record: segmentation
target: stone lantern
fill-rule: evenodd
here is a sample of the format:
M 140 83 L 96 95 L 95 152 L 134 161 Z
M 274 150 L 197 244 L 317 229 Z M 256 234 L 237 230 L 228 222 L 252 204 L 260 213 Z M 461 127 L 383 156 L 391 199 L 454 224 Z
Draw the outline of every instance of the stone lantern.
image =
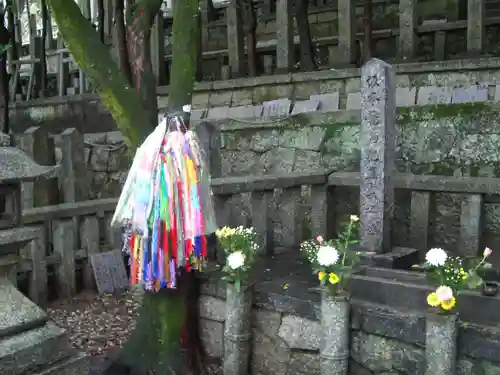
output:
M 40 227 L 20 226 L 22 213 L 21 196 L 21 183 L 46 178 L 55 177 L 59 166 L 40 166 L 19 149 L 10 146 L 10 137 L 0 132 L 0 366 L 2 374 L 17 375 L 30 373 L 34 375 L 57 374 L 88 375 L 90 371 L 88 358 L 83 354 L 74 351 L 64 330 L 49 322 L 45 311 L 21 293 L 16 286 L 17 266 L 19 259 L 19 249 L 28 244 L 37 250 L 45 252 L 45 232 Z
M 58 170 L 58 166 L 43 166 L 39 165 L 35 162 L 22 151 L 14 147 L 6 146 L 5 135 L 0 141 L 0 276 L 5 276 L 9 272 L 11 267 L 6 267 L 13 262 L 17 262 L 17 251 L 22 238 L 23 228 L 17 228 L 20 223 L 22 214 L 21 195 L 21 183 L 25 181 L 33 181 L 44 178 L 54 177 Z M 6 260 L 11 258 L 12 262 Z

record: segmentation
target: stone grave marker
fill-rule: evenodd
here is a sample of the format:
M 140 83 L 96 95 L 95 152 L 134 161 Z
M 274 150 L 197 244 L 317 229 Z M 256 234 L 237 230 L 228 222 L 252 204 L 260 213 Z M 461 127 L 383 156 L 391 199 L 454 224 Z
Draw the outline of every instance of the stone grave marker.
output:
M 396 106 L 399 107 L 410 107 L 415 105 L 416 97 L 416 88 L 396 88 Z
M 383 253 L 392 251 L 391 244 L 391 223 L 393 218 L 394 202 L 395 140 L 396 129 L 395 124 L 396 111 L 395 94 L 395 72 L 392 66 L 379 59 L 371 59 L 362 67 L 361 84 L 361 129 L 360 134 L 361 154 L 360 173 L 361 177 L 360 186 L 360 244 L 362 249 L 369 252 Z
M 320 106 L 319 110 L 322 112 L 329 112 L 338 111 L 339 109 L 339 95 L 338 91 L 333 93 L 323 94 L 310 95 L 310 100 L 317 100 L 320 102 Z
M 241 106 L 233 107 L 229 108 L 228 115 L 229 118 L 240 119 L 248 119 L 258 117 L 260 117 L 261 114 L 259 110 L 256 111 L 256 107 L 252 105 L 244 105 L 246 106 Z
M 228 106 L 224 106 L 222 107 L 217 107 L 209 108 L 206 117 L 208 119 L 224 119 L 228 117 L 229 108 Z
M 417 105 L 442 104 L 451 104 L 452 92 L 449 88 L 444 87 L 428 86 L 423 86 L 419 88 L 417 101 Z
M 110 251 L 91 255 L 90 259 L 95 279 L 99 294 L 110 293 L 127 289 L 129 288 L 129 282 L 123 260 L 122 252 L 119 250 Z
M 452 94 L 452 98 L 451 102 L 455 104 L 463 103 L 467 103 L 484 102 L 488 100 L 488 92 L 487 88 L 483 88 L 476 86 L 472 86 L 467 88 L 457 88 L 453 90 Z
M 292 111 L 292 115 L 293 115 L 301 113 L 316 112 L 318 109 L 320 104 L 319 100 L 315 99 L 310 99 L 308 100 L 298 101 L 294 103 L 294 106 Z
M 290 112 L 291 102 L 289 99 L 276 99 L 278 100 L 267 101 L 263 103 L 262 118 L 266 119 L 274 117 L 284 117 L 288 116 Z
M 361 108 L 361 92 L 357 92 L 353 93 L 349 93 L 347 96 L 346 106 L 346 110 L 360 110 Z
M 499 102 L 500 100 L 500 85 L 496 85 L 495 88 L 494 100 L 495 102 Z

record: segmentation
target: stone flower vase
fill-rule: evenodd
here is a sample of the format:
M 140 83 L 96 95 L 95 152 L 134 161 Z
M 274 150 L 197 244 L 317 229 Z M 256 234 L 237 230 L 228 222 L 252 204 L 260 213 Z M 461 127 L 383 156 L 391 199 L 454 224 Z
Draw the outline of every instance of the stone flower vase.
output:
M 457 351 L 458 321 L 459 316 L 455 313 L 439 313 L 429 309 L 426 319 L 426 337 L 425 341 L 426 359 L 426 375 L 454 375 L 456 367 Z
M 242 284 L 239 293 L 234 283 L 227 283 L 226 302 L 226 313 L 224 337 L 224 356 L 223 371 L 224 375 L 248 375 L 251 344 L 251 327 L 253 290 L 252 286 Z
M 332 295 L 331 291 L 323 288 L 321 298 L 321 319 L 322 335 L 320 347 L 320 375 L 346 375 L 348 370 L 349 342 L 350 320 L 350 306 L 349 295 L 345 294 L 336 295 Z

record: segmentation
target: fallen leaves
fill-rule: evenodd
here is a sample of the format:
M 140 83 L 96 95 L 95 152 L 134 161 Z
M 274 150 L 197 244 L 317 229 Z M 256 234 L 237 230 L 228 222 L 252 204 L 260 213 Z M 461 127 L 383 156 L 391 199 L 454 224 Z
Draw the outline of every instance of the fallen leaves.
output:
M 109 351 L 123 346 L 128 339 L 134 327 L 140 301 L 130 291 L 117 295 L 110 294 L 99 296 L 95 293 L 85 292 L 69 300 L 54 302 L 47 310 L 48 316 L 57 325 L 67 330 L 70 341 L 75 348 L 93 356 L 100 356 L 105 354 Z

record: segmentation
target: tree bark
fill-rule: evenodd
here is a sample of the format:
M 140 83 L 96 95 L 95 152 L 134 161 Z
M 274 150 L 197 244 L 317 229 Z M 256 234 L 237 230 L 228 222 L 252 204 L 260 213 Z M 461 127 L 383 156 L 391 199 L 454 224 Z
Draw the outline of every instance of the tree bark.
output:
M 142 106 L 138 95 L 128 83 L 113 60 L 108 47 L 101 43 L 98 33 L 81 13 L 77 4 L 73 1 L 61 0 L 48 0 L 48 4 L 62 36 L 69 50 L 77 63 L 87 75 L 92 84 L 100 95 L 102 103 L 109 109 L 118 127 L 126 138 L 130 150 L 134 150 L 149 134 L 151 130 L 151 125 L 148 121 L 148 115 Z
M 312 71 L 317 69 L 317 65 L 315 59 L 315 53 L 312 41 L 308 16 L 309 0 L 295 0 L 295 17 L 297 24 L 297 30 L 299 35 L 300 51 L 300 70 L 305 71 Z
M 105 17 L 104 0 L 97 0 L 98 16 L 98 17 L 97 29 L 99 33 L 99 38 L 101 42 L 101 43 L 105 44 L 105 31 L 104 29 Z
M 124 0 L 114 0 L 114 6 L 115 26 L 116 28 L 118 56 L 120 68 L 123 74 L 130 84 L 132 84 L 132 72 L 129 57 L 127 45 L 126 26 L 125 28 Z
M 10 42 L 10 35 L 8 30 L 5 26 L 5 15 L 6 9 L 2 9 L 0 13 L 0 45 L 1 49 L 0 58 L 0 84 L 2 92 L 2 127 L 2 132 L 8 134 L 10 130 L 9 117 L 9 101 L 10 103 L 9 76 L 7 70 L 7 54 L 8 46 Z
M 372 0 L 364 0 L 363 7 L 363 28 L 364 32 L 363 45 L 362 59 L 363 63 L 367 62 L 369 60 L 373 57 L 373 46 L 372 29 L 373 11 L 373 7 Z
M 132 68 L 133 84 L 139 94 L 142 104 L 148 115 L 148 121 L 152 126 L 156 126 L 158 121 L 158 112 L 156 88 L 156 81 L 153 70 L 151 59 L 151 45 L 150 41 L 152 25 L 156 16 L 160 10 L 162 0 L 143 0 L 128 6 L 126 15 L 127 25 L 127 36 L 129 59 Z
M 242 12 L 242 20 L 244 20 L 243 25 L 246 40 L 247 50 L 248 75 L 252 77 L 257 75 L 257 68 L 258 64 L 256 46 L 257 41 L 256 36 L 256 30 L 257 24 L 255 10 L 253 0 L 237 0 L 237 4 Z
M 47 69 L 46 50 L 47 28 L 49 20 L 49 16 L 48 11 L 47 4 L 46 0 L 41 0 L 42 31 L 41 37 L 40 68 L 41 75 L 40 82 L 40 91 L 38 94 L 41 98 L 45 97 L 47 87 L 48 75 Z
M 197 51 L 200 37 L 198 29 L 199 27 L 199 0 L 185 0 L 181 1 L 177 1 L 174 8 L 172 34 L 172 50 L 171 79 L 169 87 L 168 111 L 174 111 L 182 109 L 182 105 L 191 104 L 191 100 L 196 73 L 198 52 Z
M 16 39 L 16 22 L 15 11 L 13 3 L 13 0 L 6 0 L 6 7 L 8 22 L 8 31 L 10 36 L 11 46 L 11 61 L 15 61 L 19 59 L 18 48 L 18 42 Z M 21 89 L 18 80 L 16 87 L 13 87 L 13 92 L 16 94 L 21 93 Z M 14 74 L 14 69 L 11 69 L 11 74 Z

